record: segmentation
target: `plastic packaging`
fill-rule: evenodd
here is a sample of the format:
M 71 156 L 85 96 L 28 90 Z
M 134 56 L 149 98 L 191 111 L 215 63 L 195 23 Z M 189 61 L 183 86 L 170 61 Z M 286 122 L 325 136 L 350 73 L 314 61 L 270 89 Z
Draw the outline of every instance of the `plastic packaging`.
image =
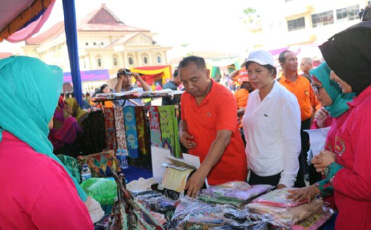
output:
M 284 189 L 278 189 L 265 194 L 257 198 L 252 201 L 254 203 L 260 203 L 265 204 L 270 206 L 281 207 L 295 207 L 299 205 L 307 202 L 308 201 L 296 202 L 291 200 L 286 197 L 290 194 L 289 193 L 287 188 L 282 188 Z M 294 189 L 289 189 L 292 190 Z
M 113 180 L 105 178 L 90 178 L 82 183 L 81 186 L 83 189 L 87 194 L 87 195 L 92 197 L 96 200 L 102 205 L 113 205 L 114 202 L 117 196 L 117 186 L 116 184 Z
M 89 165 L 85 163 L 84 162 L 83 167 L 81 171 L 81 177 L 82 181 L 85 181 L 91 178 L 91 172 L 88 166 Z

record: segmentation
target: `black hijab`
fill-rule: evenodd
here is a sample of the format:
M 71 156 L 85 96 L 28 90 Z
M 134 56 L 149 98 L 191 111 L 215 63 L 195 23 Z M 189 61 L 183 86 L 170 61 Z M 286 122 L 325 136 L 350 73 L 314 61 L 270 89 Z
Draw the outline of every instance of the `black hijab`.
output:
M 366 21 L 357 24 L 333 36 L 319 47 L 325 60 L 330 68 L 343 80 L 348 83 L 356 94 L 359 94 L 371 84 L 371 21 Z

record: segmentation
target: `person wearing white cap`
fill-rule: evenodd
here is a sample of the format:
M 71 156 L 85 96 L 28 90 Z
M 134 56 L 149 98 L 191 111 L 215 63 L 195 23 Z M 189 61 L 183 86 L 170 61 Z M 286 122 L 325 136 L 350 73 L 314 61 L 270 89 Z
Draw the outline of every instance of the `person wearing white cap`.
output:
M 250 82 L 255 89 L 250 95 L 243 120 L 243 128 L 246 141 L 246 146 L 245 150 L 250 171 L 249 184 L 271 184 L 278 188 L 293 187 L 299 167 L 298 157 L 301 149 L 300 130 L 300 109 L 296 97 L 284 87 L 275 80 L 276 73 L 273 56 L 268 51 L 259 50 L 250 53 L 244 64 L 248 72 L 248 77 Z

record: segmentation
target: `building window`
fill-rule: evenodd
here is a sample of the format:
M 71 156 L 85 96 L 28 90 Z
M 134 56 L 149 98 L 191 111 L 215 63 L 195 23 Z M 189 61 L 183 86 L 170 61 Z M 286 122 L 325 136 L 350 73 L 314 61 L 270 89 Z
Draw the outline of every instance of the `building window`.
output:
M 104 44 L 104 42 L 101 42 L 102 47 Z
M 293 1 L 295 0 L 285 0 L 285 2 L 288 2 Z
M 312 22 L 313 28 L 315 28 L 321 26 L 332 24 L 334 23 L 333 13 L 332 9 L 331 11 L 328 11 L 316 14 L 312 14 Z
M 131 57 L 128 58 L 129 65 L 133 65 L 134 63 L 133 58 Z
M 162 59 L 160 55 L 158 55 L 157 58 L 157 63 L 160 64 L 162 63 Z
M 90 43 L 86 42 L 85 45 L 88 46 L 89 44 Z
M 359 9 L 359 5 L 355 5 L 350 7 L 339 9 L 336 10 L 336 16 L 337 20 L 341 20 L 348 21 L 354 20 L 358 18 Z
M 116 67 L 118 66 L 118 62 L 116 57 L 114 57 L 113 60 L 113 66 Z
M 93 42 L 93 45 L 96 46 L 96 42 Z
M 97 59 L 97 66 L 98 68 L 102 68 L 102 60 L 99 56 Z
M 292 20 L 288 20 L 287 22 L 288 26 L 288 31 L 293 31 L 301 29 L 304 29 L 305 27 L 305 21 L 304 17 L 303 17 L 296 19 Z
M 144 64 L 148 64 L 148 57 L 144 56 L 143 59 Z

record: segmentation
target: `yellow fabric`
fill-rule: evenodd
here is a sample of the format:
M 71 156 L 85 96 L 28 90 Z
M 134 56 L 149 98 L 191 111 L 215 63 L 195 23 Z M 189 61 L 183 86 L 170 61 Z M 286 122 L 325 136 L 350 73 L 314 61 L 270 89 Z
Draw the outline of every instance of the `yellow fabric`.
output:
M 65 101 L 65 103 L 72 107 L 73 113 L 73 115 L 78 122 L 80 118 L 87 113 L 86 111 L 82 110 L 77 102 L 78 101 L 74 98 L 67 98 Z
M 172 77 L 171 71 L 171 67 L 169 66 L 167 66 L 161 69 L 149 70 L 143 70 L 135 68 L 131 68 L 130 71 L 132 72 L 136 72 L 140 74 L 147 75 L 156 75 L 162 73 L 162 83 L 164 84 L 169 81 Z
M 11 22 L 0 32 L 0 42 L 7 38 L 11 35 L 19 30 L 28 22 L 35 16 L 40 13 L 43 9 L 47 8 L 53 1 L 54 0 L 35 0 L 30 7 L 27 8 Z
M 171 168 L 166 168 L 163 178 L 162 182 L 162 186 L 165 188 L 170 189 L 177 192 L 182 193 L 184 190 L 188 177 L 190 174 L 194 169 L 190 169 L 183 171 Z

